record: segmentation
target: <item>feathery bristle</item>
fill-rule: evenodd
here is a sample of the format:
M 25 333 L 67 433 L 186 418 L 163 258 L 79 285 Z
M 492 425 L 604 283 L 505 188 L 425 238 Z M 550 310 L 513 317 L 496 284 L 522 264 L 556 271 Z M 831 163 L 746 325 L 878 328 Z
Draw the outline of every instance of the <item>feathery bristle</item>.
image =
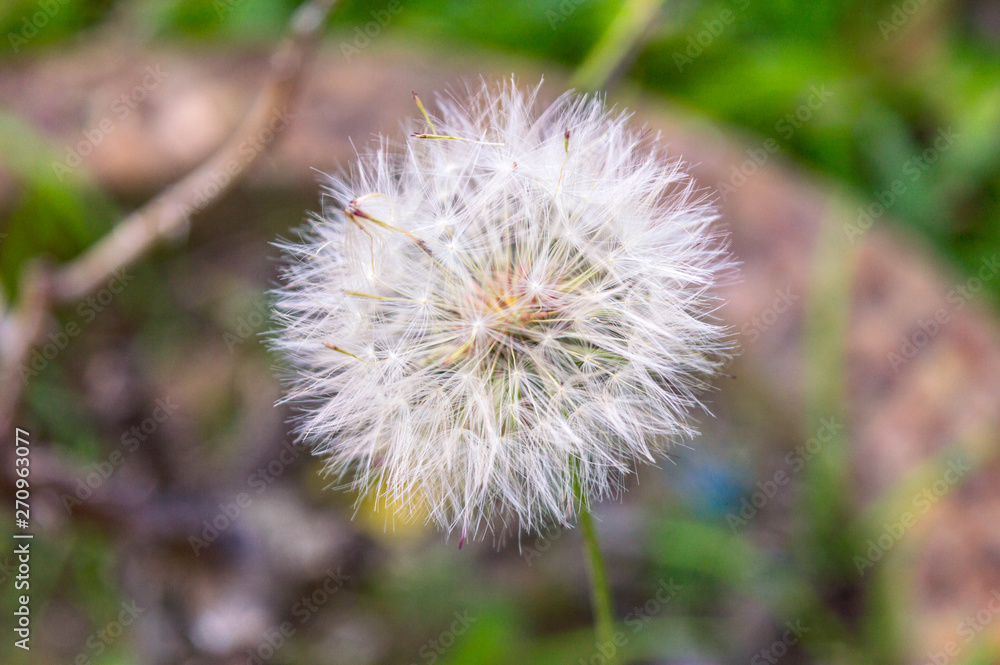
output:
M 715 209 L 678 162 L 665 158 L 656 142 L 629 128 L 627 115 L 608 112 L 599 99 L 566 94 L 540 114 L 534 111 L 537 89 L 525 94 L 512 82 L 495 87 L 485 86 L 467 102 L 440 99 L 440 115 L 414 121 L 402 150 L 392 151 L 386 141 L 360 157 L 351 175 L 327 180 L 326 194 L 332 204 L 302 229 L 300 241 L 281 245 L 289 257 L 276 298 L 277 333 L 272 341 L 296 366 L 288 397 L 302 408 L 298 429 L 328 460 L 328 471 L 355 489 L 474 537 L 505 524 L 532 530 L 571 519 L 582 503 L 616 494 L 637 461 L 653 462 L 678 441 L 693 435 L 689 412 L 699 405 L 697 395 L 731 350 L 724 330 L 710 317 L 719 302 L 710 290 L 721 271 L 731 266 L 722 234 L 712 231 Z

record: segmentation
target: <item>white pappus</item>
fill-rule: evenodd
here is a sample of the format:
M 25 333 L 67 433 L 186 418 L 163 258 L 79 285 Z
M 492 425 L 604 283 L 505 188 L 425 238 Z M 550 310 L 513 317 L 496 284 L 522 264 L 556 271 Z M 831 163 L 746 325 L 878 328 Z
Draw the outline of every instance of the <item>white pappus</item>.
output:
M 328 460 L 327 471 L 344 484 L 409 517 L 424 518 L 472 537 L 507 525 L 532 530 L 569 521 L 591 501 L 619 493 L 623 479 L 639 461 L 654 463 L 671 445 L 695 434 L 689 418 L 700 391 L 732 350 L 726 331 L 711 315 L 720 302 L 711 289 L 721 272 L 733 267 L 723 234 L 711 228 L 717 213 L 705 192 L 698 189 L 680 162 L 666 158 L 657 140 L 629 127 L 627 115 L 606 110 L 600 99 L 567 93 L 539 113 L 535 90 L 524 92 L 512 81 L 439 101 L 439 115 L 431 117 L 414 94 L 423 117 L 414 122 L 403 146 L 385 141 L 360 156 L 348 175 L 327 178 L 323 209 L 299 231 L 299 240 L 280 243 L 287 259 L 275 298 L 276 333 L 271 341 L 293 364 L 287 399 L 299 405 L 298 430 Z

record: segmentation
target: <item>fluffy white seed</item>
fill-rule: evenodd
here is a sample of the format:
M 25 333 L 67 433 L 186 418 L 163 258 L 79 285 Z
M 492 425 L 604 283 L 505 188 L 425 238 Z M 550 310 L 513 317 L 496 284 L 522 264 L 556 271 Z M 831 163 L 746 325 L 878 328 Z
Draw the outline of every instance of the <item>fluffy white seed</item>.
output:
M 718 302 L 710 290 L 720 272 L 731 266 L 722 237 L 709 228 L 717 214 L 677 161 L 665 159 L 655 139 L 629 128 L 627 115 L 609 113 L 598 99 L 567 94 L 538 115 L 534 91 L 525 93 L 512 83 L 484 87 L 464 100 L 439 99 L 440 116 L 414 122 L 404 146 L 394 150 L 387 141 L 359 158 L 349 176 L 327 179 L 324 209 L 301 230 L 299 241 L 281 244 L 288 258 L 275 306 L 279 329 L 273 342 L 295 365 L 288 398 L 300 405 L 299 430 L 328 460 L 328 471 L 365 496 L 472 536 L 506 525 L 531 530 L 569 521 L 586 502 L 619 493 L 622 480 L 639 461 L 653 462 L 674 443 L 694 434 L 688 414 L 730 348 L 723 329 L 710 316 Z

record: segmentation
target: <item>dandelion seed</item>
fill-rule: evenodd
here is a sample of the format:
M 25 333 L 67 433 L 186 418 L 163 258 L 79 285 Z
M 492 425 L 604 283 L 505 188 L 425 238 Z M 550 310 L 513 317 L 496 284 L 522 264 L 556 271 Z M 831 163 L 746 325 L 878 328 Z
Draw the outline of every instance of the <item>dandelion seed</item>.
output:
M 317 214 L 301 231 L 301 239 L 281 245 L 289 257 L 274 307 L 280 328 L 272 343 L 294 363 L 288 400 L 299 405 L 298 429 L 327 460 L 327 471 L 349 487 L 462 534 L 460 542 L 512 524 L 531 531 L 566 522 L 592 501 L 619 494 L 624 476 L 695 434 L 690 415 L 700 407 L 697 394 L 718 371 L 731 348 L 723 328 L 710 315 L 719 304 L 711 289 L 721 272 L 731 268 L 723 236 L 712 229 L 715 209 L 678 162 L 667 159 L 654 139 L 629 128 L 627 115 L 608 112 L 599 99 L 568 94 L 540 113 L 535 112 L 536 89 L 527 93 L 510 84 L 483 87 L 466 102 L 440 100 L 441 115 L 432 117 L 414 94 L 420 113 L 399 153 L 385 143 L 360 158 L 352 174 L 326 181 L 326 195 L 340 207 Z

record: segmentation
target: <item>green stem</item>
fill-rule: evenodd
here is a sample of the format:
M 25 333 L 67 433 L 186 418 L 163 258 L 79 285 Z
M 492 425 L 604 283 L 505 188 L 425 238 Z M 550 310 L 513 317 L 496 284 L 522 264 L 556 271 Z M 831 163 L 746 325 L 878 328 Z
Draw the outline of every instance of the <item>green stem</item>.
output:
M 580 512 L 579 519 L 582 530 L 582 534 L 587 553 L 592 607 L 594 616 L 597 643 L 602 646 L 611 645 L 613 650 L 617 647 L 614 642 L 614 623 L 610 589 L 607 579 L 605 563 L 599 544 L 591 513 L 586 507 Z M 617 665 L 618 660 L 616 652 L 607 662 L 611 665 Z
M 599 40 L 585 58 L 571 79 L 571 87 L 584 92 L 593 92 L 607 85 L 641 47 L 645 37 L 657 22 L 666 0 L 627 0 Z

